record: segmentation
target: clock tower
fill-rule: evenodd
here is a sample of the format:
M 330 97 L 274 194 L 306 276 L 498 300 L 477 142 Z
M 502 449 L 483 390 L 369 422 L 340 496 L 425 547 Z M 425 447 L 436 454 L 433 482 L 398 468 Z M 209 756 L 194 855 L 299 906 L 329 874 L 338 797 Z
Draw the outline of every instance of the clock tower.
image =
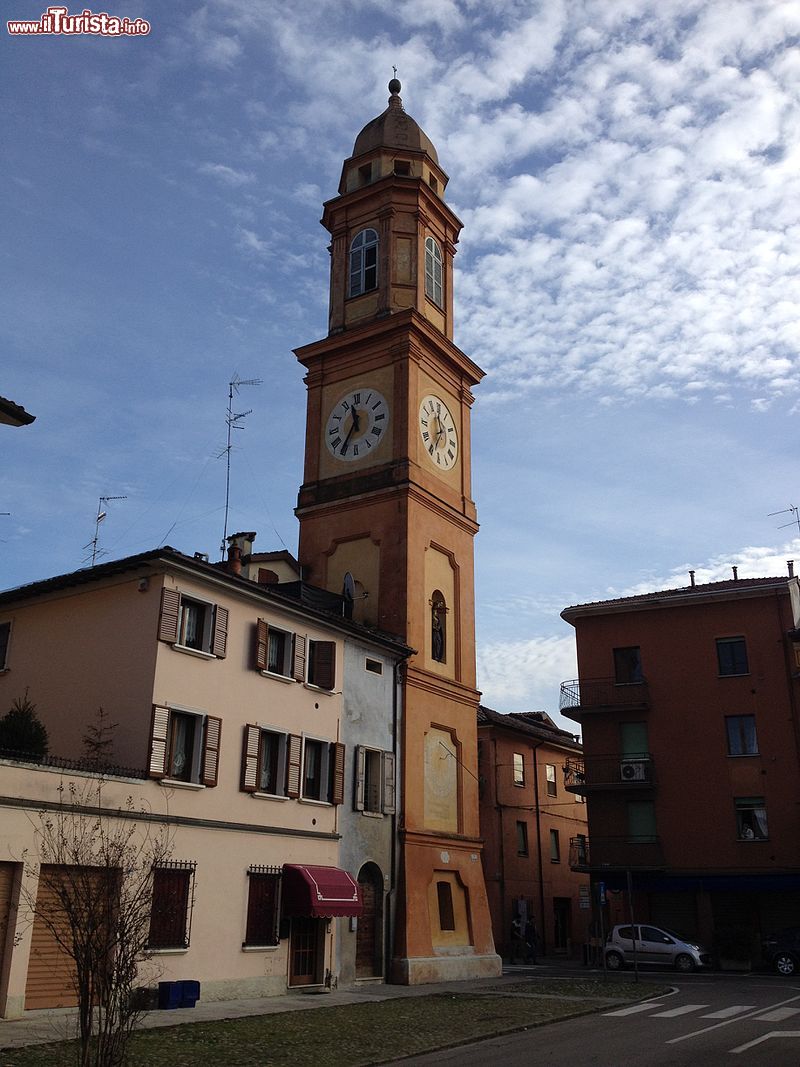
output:
M 331 235 L 329 336 L 296 351 L 307 372 L 308 399 L 304 480 L 298 496 L 299 558 L 308 581 L 338 593 L 348 586 L 355 619 L 398 636 L 415 649 L 403 677 L 398 900 L 392 979 L 407 984 L 499 974 L 482 872 L 478 809 L 473 540 L 478 528 L 471 492 L 470 453 L 471 391 L 484 374 L 453 342 L 453 260 L 461 223 L 443 199 L 448 180 L 430 140 L 403 108 L 398 80 L 390 81 L 389 108 L 363 128 L 343 168 L 337 196 L 325 204 L 322 222 Z

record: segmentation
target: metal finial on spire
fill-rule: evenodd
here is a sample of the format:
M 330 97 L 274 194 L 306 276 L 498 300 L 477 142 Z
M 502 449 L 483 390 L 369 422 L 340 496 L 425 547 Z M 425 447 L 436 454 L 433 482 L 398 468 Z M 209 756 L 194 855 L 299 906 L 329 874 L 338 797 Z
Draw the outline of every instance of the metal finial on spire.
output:
M 390 92 L 393 96 L 399 95 L 401 88 L 401 84 L 397 77 L 397 67 L 393 65 L 392 67 L 394 74 L 393 80 L 389 81 L 388 88 Z

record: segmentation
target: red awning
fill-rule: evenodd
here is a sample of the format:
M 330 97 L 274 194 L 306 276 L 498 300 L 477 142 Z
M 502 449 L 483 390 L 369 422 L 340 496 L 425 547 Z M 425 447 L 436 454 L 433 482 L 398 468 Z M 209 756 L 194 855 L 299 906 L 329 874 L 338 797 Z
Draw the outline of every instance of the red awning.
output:
M 362 908 L 358 884 L 349 873 L 334 867 L 286 864 L 283 868 L 282 905 L 283 914 L 288 917 L 316 917 L 325 918 L 341 916 L 361 916 Z

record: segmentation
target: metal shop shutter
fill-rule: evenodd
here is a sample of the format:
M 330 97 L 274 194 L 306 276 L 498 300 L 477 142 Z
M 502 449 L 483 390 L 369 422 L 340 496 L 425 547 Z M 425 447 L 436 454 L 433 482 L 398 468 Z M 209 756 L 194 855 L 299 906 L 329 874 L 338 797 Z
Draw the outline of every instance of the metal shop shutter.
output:
M 60 1007 L 69 1007 L 77 1005 L 77 996 L 72 982 L 73 962 L 61 949 L 39 913 L 38 909 L 56 910 L 58 906 L 53 885 L 40 882 L 37 904 L 37 912 L 34 919 L 26 988 L 25 1010 Z M 48 881 L 54 881 L 51 874 Z

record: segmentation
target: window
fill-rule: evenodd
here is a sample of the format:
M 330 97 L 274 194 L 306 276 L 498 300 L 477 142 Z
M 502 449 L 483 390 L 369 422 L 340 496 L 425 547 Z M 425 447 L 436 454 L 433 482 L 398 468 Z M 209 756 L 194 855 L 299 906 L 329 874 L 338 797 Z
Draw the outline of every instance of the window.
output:
M 172 588 L 164 588 L 162 592 L 161 612 L 158 635 L 159 639 L 181 648 L 222 658 L 226 655 L 228 612 L 225 608 L 193 597 L 187 596 Z
M 524 786 L 525 778 L 524 763 L 523 754 L 519 753 L 513 753 L 513 781 L 515 785 Z
M 740 841 L 759 841 L 768 839 L 767 814 L 763 797 L 744 797 L 735 799 L 735 807 L 737 836 Z
M 244 738 L 240 789 L 246 792 L 267 794 L 273 796 L 287 796 L 287 780 L 289 743 L 290 739 L 285 733 L 249 723 L 244 729 Z M 302 740 L 297 738 L 298 743 Z
M 362 231 L 353 239 L 350 249 L 350 263 L 348 297 L 353 297 L 377 288 L 378 282 L 377 254 L 378 248 L 378 236 L 376 231 L 370 228 Z
M 547 795 L 553 797 L 557 796 L 556 769 L 555 765 L 547 764 L 545 765 L 546 775 L 546 791 Z
M 744 675 L 749 673 L 748 660 L 745 637 L 735 637 L 716 640 L 719 675 L 724 676 Z
M 379 661 L 369 658 L 365 658 L 365 670 L 376 675 L 382 675 L 383 671 L 383 664 Z
M 248 870 L 248 899 L 245 940 L 242 947 L 259 946 L 274 946 L 279 944 L 279 923 L 281 880 L 282 871 L 281 867 L 261 866 L 251 866 Z
M 2 622 L 0 625 L 0 671 L 6 669 L 8 658 L 8 652 L 10 640 L 11 626 L 11 622 Z
M 431 607 L 431 656 L 434 661 L 444 663 L 446 659 L 446 624 L 447 608 L 444 596 L 439 590 L 435 590 L 432 595 L 430 603 Z
M 293 677 L 295 635 L 291 633 L 272 626 L 262 619 L 258 619 L 256 626 L 256 639 L 255 666 L 257 670 L 288 678 Z
M 450 883 L 446 881 L 437 881 L 437 893 L 439 917 L 439 923 L 441 931 L 455 931 L 455 923 L 452 892 L 452 887 Z
M 318 739 L 305 737 L 303 741 L 302 768 L 300 779 L 300 794 L 303 799 L 336 804 L 342 803 L 344 779 L 344 745 L 337 743 L 332 743 Z
M 521 856 L 528 856 L 528 841 L 527 824 L 523 821 L 516 821 L 517 839 L 517 854 Z
M 411 172 L 411 165 L 409 161 L 394 160 L 394 175 L 406 176 L 410 176 Z
M 395 812 L 395 758 L 394 753 L 357 746 L 355 765 L 355 809 L 376 814 L 391 814 Z
M 221 729 L 221 718 L 187 710 L 154 706 L 151 727 L 150 754 L 148 772 L 150 777 L 213 787 L 217 784 Z
M 437 243 L 432 237 L 427 237 L 425 244 L 425 295 L 439 306 L 443 307 L 442 288 L 443 272 L 441 251 Z
M 560 846 L 559 831 L 555 829 L 550 829 L 550 856 L 551 862 L 556 863 L 560 862 Z
M 654 803 L 650 801 L 632 801 L 627 804 L 628 829 L 629 841 L 635 844 L 656 842 L 656 820 Z
M 309 643 L 308 671 L 308 684 L 332 691 L 335 685 L 336 646 L 334 642 L 326 641 L 317 641 L 311 640 Z
M 370 183 L 372 176 L 372 162 L 359 166 L 358 171 L 360 184 L 365 185 Z
M 756 731 L 755 716 L 751 715 L 743 715 L 739 716 L 729 716 L 725 718 L 727 737 L 728 754 L 732 756 L 754 755 L 758 754 L 758 747 Z
M 148 947 L 152 949 L 188 949 L 190 938 L 190 921 L 192 898 L 192 880 L 197 863 L 174 861 L 153 869 L 153 890 Z
M 438 193 L 438 180 L 431 174 L 429 174 L 428 181 L 429 181 L 429 185 L 433 191 Z
M 643 682 L 640 646 L 631 646 L 613 649 L 615 680 L 616 684 L 631 684 Z

